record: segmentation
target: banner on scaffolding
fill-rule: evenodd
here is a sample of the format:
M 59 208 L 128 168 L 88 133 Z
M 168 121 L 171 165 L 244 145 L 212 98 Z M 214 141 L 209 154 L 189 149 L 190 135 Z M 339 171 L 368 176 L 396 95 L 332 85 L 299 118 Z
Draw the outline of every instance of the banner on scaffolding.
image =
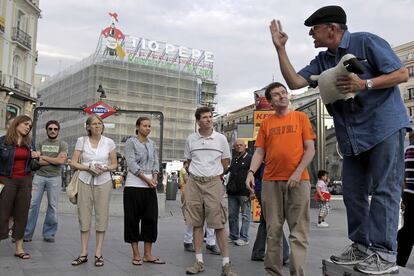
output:
M 117 27 L 118 17 L 117 13 L 109 13 L 111 20 L 111 24 L 103 29 L 99 40 L 96 54 L 100 56 L 112 59 L 116 59 L 133 63 L 152 66 L 170 70 L 180 71 L 195 75 L 199 78 L 213 80 L 214 53 L 208 51 L 186 47 L 166 42 L 163 42 L 130 35 L 125 35 L 121 29 Z

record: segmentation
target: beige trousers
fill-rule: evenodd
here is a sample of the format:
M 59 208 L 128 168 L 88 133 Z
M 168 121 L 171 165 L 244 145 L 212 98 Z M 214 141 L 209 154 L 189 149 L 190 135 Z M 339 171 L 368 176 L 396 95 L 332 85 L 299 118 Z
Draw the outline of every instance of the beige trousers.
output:
M 93 210 L 95 211 L 95 230 L 98 231 L 103 232 L 107 230 L 108 224 L 109 208 L 110 200 L 113 188 L 112 187 L 112 180 L 109 181 L 104 184 L 95 186 L 83 183 L 80 179 L 79 181 L 78 192 L 78 216 L 80 227 L 81 232 L 89 231 L 91 223 Z
M 291 250 L 290 259 L 290 275 L 301 276 L 305 275 L 306 254 L 308 245 L 308 241 L 310 222 L 309 208 L 310 204 L 310 185 L 309 181 L 301 181 L 297 187 L 293 188 L 288 188 L 287 181 L 263 181 L 262 186 L 262 206 L 267 228 L 267 249 L 264 263 L 265 269 L 265 275 L 275 275 L 279 276 L 283 275 L 282 268 L 282 243 L 283 225 L 286 220 L 290 230 L 289 241 Z

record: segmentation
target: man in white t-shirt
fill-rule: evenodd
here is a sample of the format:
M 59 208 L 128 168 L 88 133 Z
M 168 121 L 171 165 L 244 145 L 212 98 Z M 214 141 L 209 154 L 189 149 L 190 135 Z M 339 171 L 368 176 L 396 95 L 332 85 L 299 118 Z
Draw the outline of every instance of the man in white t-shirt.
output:
M 231 269 L 229 258 L 229 253 L 227 241 L 227 234 L 225 230 L 225 224 L 227 220 L 227 211 L 222 203 L 224 192 L 224 187 L 222 183 L 222 175 L 224 171 L 229 166 L 230 154 L 230 149 L 227 140 L 224 135 L 215 132 L 213 128 L 212 111 L 209 107 L 199 107 L 195 113 L 196 121 L 199 127 L 198 132 L 191 134 L 187 139 L 185 146 L 184 154 L 189 163 L 189 181 L 185 188 L 186 199 L 183 205 L 183 209 L 187 225 L 193 226 L 196 261 L 192 266 L 187 268 L 186 274 L 195 274 L 204 271 L 204 265 L 202 253 L 203 233 L 204 220 L 208 227 L 215 229 L 218 244 L 222 253 L 223 259 L 222 275 L 230 276 L 237 275 Z

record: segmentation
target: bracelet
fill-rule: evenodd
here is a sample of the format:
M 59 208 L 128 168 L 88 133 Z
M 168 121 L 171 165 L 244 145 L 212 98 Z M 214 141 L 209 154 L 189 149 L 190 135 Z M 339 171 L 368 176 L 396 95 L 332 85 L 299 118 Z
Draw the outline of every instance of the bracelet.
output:
M 256 172 L 250 169 L 249 169 L 248 173 L 251 172 L 254 174 L 256 173 Z

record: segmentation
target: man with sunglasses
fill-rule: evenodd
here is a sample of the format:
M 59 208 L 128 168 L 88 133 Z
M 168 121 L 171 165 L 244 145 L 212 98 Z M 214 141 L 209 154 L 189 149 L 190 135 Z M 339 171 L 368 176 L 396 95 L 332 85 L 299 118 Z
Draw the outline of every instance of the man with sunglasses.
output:
M 350 53 L 361 59 L 365 70 L 362 75 L 340 76 L 335 80 L 337 88 L 343 93 L 357 93 L 353 100 L 340 100 L 326 106 L 329 113 L 333 116 L 338 144 L 343 156 L 343 196 L 347 211 L 348 227 L 348 237 L 353 243 L 340 254 L 331 256 L 331 260 L 337 264 L 354 265 L 354 269 L 364 273 L 378 275 L 399 272 L 396 264 L 398 215 L 401 189 L 404 174 L 403 143 L 406 130 L 410 128 L 409 120 L 397 85 L 408 80 L 408 71 L 386 41 L 378 36 L 367 32 L 350 33 L 347 29 L 345 12 L 340 6 L 325 6 L 314 12 L 305 22 L 305 26 L 311 27 L 309 34 L 313 39 L 314 48 L 324 47 L 328 49 L 322 51 L 304 68 L 296 72 L 290 61 L 285 46 L 289 36 L 282 30 L 280 21 L 272 20 L 270 27 L 273 43 L 276 49 L 282 74 L 290 89 L 298 89 L 307 86 L 316 87 L 318 83 L 310 79 L 310 75 L 318 75 L 327 69 L 334 67 L 344 55 Z M 371 202 L 367 199 L 371 188 L 372 194 Z
M 65 142 L 58 139 L 60 124 L 56 120 L 51 120 L 46 123 L 46 131 L 48 138 L 36 145 L 36 148 L 40 150 L 41 154 L 40 159 L 41 168 L 35 173 L 32 184 L 32 197 L 27 224 L 24 237 L 24 241 L 27 242 L 31 241 L 34 233 L 44 192 L 45 190 L 47 193 L 48 205 L 43 227 L 43 239 L 47 242 L 55 242 L 55 235 L 57 231 L 58 224 L 57 215 L 58 197 L 61 187 L 62 182 L 61 173 L 61 167 L 65 162 L 67 158 L 68 144 Z

